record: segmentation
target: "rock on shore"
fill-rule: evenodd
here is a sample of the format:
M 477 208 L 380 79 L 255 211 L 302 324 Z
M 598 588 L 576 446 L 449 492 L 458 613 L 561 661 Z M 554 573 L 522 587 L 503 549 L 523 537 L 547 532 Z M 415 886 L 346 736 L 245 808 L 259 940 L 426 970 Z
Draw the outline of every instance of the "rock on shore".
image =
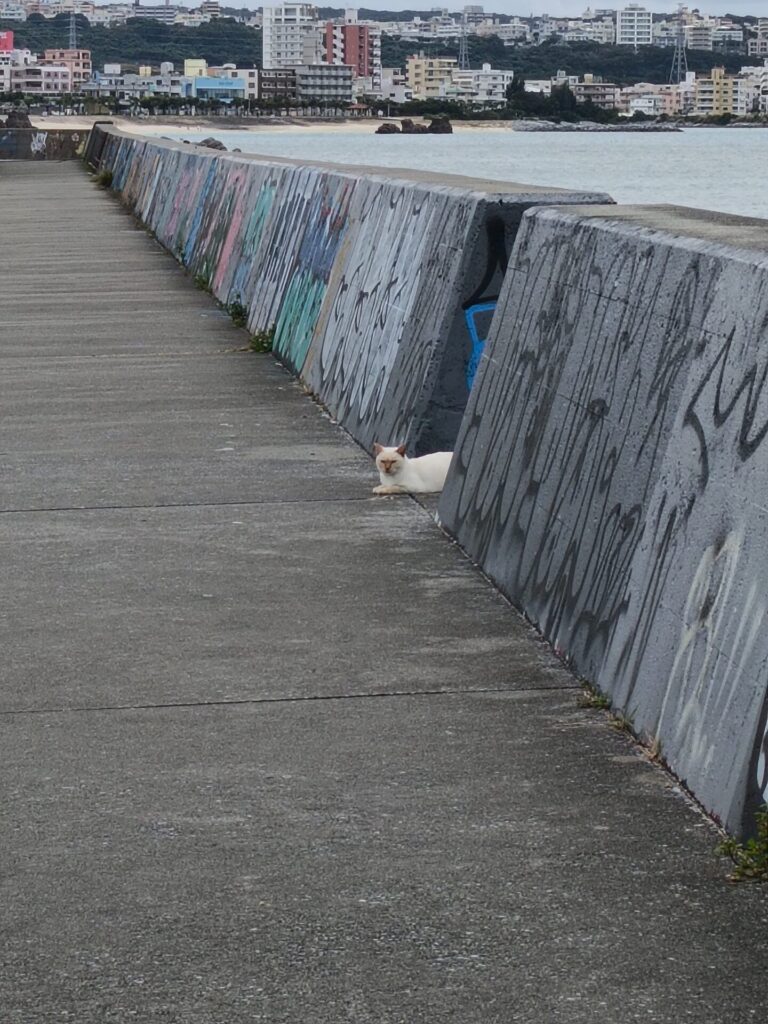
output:
M 402 119 L 400 128 L 393 122 L 383 122 L 376 130 L 376 134 L 453 134 L 453 128 L 447 116 L 443 115 L 437 115 L 431 119 L 429 125 L 414 122 L 411 118 Z

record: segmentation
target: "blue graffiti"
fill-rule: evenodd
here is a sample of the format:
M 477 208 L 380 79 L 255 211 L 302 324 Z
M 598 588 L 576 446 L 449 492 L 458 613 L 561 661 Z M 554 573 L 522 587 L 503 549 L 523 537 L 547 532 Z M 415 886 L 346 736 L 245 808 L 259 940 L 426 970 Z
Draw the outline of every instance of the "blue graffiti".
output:
M 464 314 L 468 331 L 472 344 L 472 349 L 466 369 L 467 387 L 471 390 L 475 375 L 484 349 L 490 318 L 484 326 L 481 321 L 487 319 L 479 315 L 485 313 L 493 313 L 496 307 L 496 299 L 475 304 L 465 309 Z

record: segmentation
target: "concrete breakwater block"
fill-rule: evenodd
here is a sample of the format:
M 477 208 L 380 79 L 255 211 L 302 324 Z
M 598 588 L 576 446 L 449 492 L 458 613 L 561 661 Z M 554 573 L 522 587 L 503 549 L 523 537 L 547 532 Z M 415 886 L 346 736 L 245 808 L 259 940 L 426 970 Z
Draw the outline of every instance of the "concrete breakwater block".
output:
M 76 159 L 82 151 L 88 135 L 87 131 L 25 127 L 8 126 L 0 122 L 0 160 L 61 160 Z
M 113 186 L 155 235 L 223 303 L 244 306 L 250 332 L 273 332 L 275 353 L 305 383 L 365 448 L 377 441 L 407 444 L 411 453 L 452 448 L 506 271 L 508 256 L 524 210 L 536 205 L 611 201 L 609 197 L 417 172 L 345 167 L 212 152 L 168 141 L 144 139 L 96 128 L 90 153 L 99 153 L 99 166 L 113 171 Z
M 661 755 L 703 804 L 733 831 L 749 830 L 754 809 L 768 797 L 766 578 L 768 571 L 768 222 L 669 207 L 588 208 L 533 210 L 525 216 L 512 253 L 498 308 L 456 446 L 456 458 L 438 510 L 441 522 L 580 673 L 598 684 L 643 736 L 659 742 Z

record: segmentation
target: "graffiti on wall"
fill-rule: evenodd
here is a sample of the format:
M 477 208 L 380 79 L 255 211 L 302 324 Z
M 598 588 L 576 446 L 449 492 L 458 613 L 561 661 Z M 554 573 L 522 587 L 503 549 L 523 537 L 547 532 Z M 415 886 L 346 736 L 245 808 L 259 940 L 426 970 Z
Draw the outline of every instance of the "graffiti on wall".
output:
M 493 241 L 488 250 L 487 281 L 468 303 L 469 321 L 461 305 L 466 274 L 474 280 L 478 262 L 468 263 L 468 246 L 475 246 L 474 230 L 481 208 L 500 205 L 498 199 L 470 190 L 297 166 L 220 156 L 189 147 L 110 134 L 102 152 L 102 164 L 113 170 L 113 185 L 161 241 L 224 305 L 234 301 L 247 307 L 250 331 L 274 330 L 274 352 L 301 377 L 364 446 L 384 436 L 414 442 L 424 431 L 430 398 L 447 345 L 468 345 L 468 330 L 474 335 L 478 357 L 487 329 L 487 307 L 495 298 L 506 255 Z M 599 196 L 536 194 L 536 202 L 594 200 Z M 463 335 L 455 338 L 451 327 L 460 315 Z M 505 194 L 505 205 L 513 209 L 515 195 Z M 462 383 L 462 405 L 466 398 L 466 382 Z
M 347 224 L 350 204 L 354 191 L 352 183 L 345 181 L 334 183 L 322 180 L 303 210 L 304 230 L 290 279 L 276 320 L 275 351 L 296 372 L 302 371 L 320 314 L 330 277 Z
M 485 362 L 480 367 L 457 444 L 458 460 L 440 504 L 440 518 L 470 553 L 583 674 L 601 684 L 641 730 L 660 739 L 667 759 L 709 807 L 738 826 L 757 721 L 765 696 L 768 635 L 761 580 L 768 568 L 752 529 L 748 495 L 761 493 L 768 469 L 763 443 L 768 405 L 766 355 L 753 341 L 768 329 L 768 278 L 762 269 L 749 276 L 738 259 L 727 269 L 722 258 L 682 244 L 667 244 L 552 211 L 528 219 L 511 260 Z M 726 720 L 748 723 L 736 740 L 722 729 Z
M 480 282 L 472 294 L 463 304 L 464 317 L 471 344 L 471 349 L 466 368 L 467 389 L 471 390 L 489 332 L 499 296 L 499 290 L 507 269 L 508 259 L 506 244 L 506 224 L 500 216 L 492 216 L 486 223 L 486 265 Z
M 80 133 L 67 130 L 47 131 L 40 131 L 33 129 L 0 129 L 0 159 L 27 160 L 60 160 L 77 158 L 82 140 Z
M 478 201 L 470 196 L 455 196 L 397 183 L 386 185 L 379 181 L 361 181 L 350 214 L 355 220 L 355 229 L 346 242 L 344 263 L 332 277 L 316 357 L 308 366 L 307 381 L 366 448 L 382 437 L 404 443 L 411 442 L 435 364 L 447 337 L 446 319 L 456 311 L 455 287 L 461 271 L 464 244 Z

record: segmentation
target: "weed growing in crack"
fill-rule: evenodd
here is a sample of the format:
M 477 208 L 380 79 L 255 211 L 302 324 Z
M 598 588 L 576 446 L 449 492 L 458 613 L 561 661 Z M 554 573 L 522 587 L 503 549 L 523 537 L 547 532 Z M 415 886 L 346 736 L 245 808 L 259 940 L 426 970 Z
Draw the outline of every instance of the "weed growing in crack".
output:
M 254 352 L 265 353 L 272 352 L 276 330 L 276 325 L 274 324 L 267 329 L 256 331 L 251 338 L 250 347 Z
M 579 707 L 595 710 L 606 710 L 610 708 L 611 703 L 608 697 L 599 691 L 596 687 L 589 683 L 584 682 L 582 685 L 583 689 L 577 700 Z
M 716 853 L 730 858 L 735 868 L 727 878 L 733 882 L 756 881 L 768 882 L 768 805 L 764 805 L 756 814 L 756 835 L 742 843 L 730 836 L 716 847 Z

